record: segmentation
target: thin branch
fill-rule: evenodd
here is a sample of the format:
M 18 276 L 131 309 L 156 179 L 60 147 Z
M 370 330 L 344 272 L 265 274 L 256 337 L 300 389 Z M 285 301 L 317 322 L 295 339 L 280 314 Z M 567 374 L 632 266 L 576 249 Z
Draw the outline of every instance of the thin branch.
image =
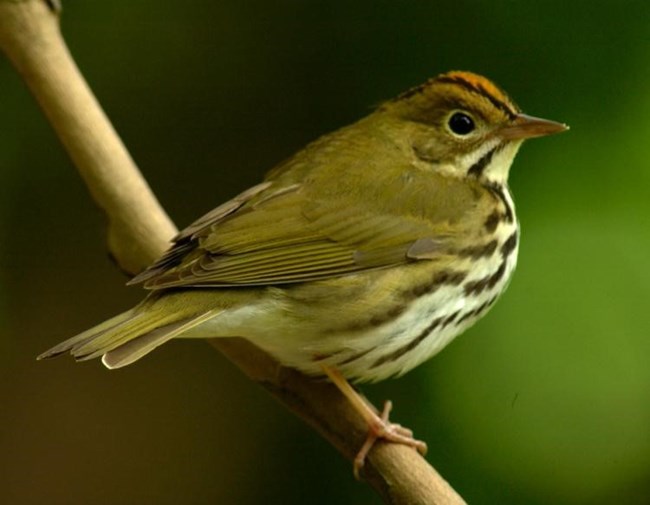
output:
M 12 1 L 0 1 L 0 45 L 30 88 L 88 187 L 96 203 L 103 208 L 108 219 L 108 237 L 109 249 L 120 265 L 126 272 L 138 272 L 149 264 L 165 250 L 175 232 L 175 227 L 159 204 L 77 68 L 60 34 L 57 13 L 52 10 L 56 4 L 42 0 Z
M 109 221 L 109 248 L 121 267 L 132 273 L 138 272 L 157 257 L 167 248 L 175 228 L 146 183 L 73 61 L 59 30 L 59 2 L 50 0 L 0 0 L 0 46 L 28 85 L 87 185 L 92 197 L 105 212 Z M 253 380 L 261 385 L 331 442 L 347 459 L 352 460 L 365 438 L 368 429 L 365 423 L 338 390 L 328 383 L 314 381 L 293 370 L 282 367 L 270 357 L 243 339 L 213 339 L 209 342 L 235 363 Z M 401 445 L 378 443 L 370 453 L 363 475 L 387 503 L 455 505 L 465 503 L 438 473 L 414 450 Z

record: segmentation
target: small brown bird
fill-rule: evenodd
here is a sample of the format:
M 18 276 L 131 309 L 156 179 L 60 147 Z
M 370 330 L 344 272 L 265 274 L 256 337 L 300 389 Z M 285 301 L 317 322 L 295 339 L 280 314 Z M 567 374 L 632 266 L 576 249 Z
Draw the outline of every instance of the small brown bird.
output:
M 356 472 L 377 436 L 424 450 L 425 446 L 404 429 L 388 422 L 389 403 L 380 417 L 346 381 L 376 381 L 404 373 L 431 357 L 486 313 L 505 288 L 517 262 L 518 224 L 507 180 L 510 166 L 523 140 L 566 130 L 563 124 L 527 116 L 491 81 L 469 72 L 451 72 L 436 77 L 386 103 L 356 123 L 318 139 L 271 171 L 265 180 L 212 211 L 178 234 L 170 251 L 129 283 L 142 284 L 152 292 L 137 306 L 52 348 L 38 358 L 49 358 L 69 351 L 78 361 L 101 357 L 108 369 L 129 365 L 171 338 L 245 337 L 284 364 L 314 376 L 328 376 L 348 397 L 369 423 L 371 434 L 356 460 Z

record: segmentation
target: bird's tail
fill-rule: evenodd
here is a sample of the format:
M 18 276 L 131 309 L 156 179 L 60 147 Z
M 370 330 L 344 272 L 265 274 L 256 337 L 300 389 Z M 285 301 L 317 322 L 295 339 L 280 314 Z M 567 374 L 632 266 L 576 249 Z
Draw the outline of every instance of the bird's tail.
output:
M 128 365 L 144 356 L 160 345 L 215 316 L 224 309 L 210 308 L 198 312 L 192 311 L 191 315 L 184 315 L 187 311 L 170 311 L 167 303 L 158 303 L 150 297 L 137 306 L 75 336 L 57 345 L 40 355 L 37 359 L 49 359 L 68 352 L 78 361 L 84 361 L 102 356 L 103 365 L 111 369 Z

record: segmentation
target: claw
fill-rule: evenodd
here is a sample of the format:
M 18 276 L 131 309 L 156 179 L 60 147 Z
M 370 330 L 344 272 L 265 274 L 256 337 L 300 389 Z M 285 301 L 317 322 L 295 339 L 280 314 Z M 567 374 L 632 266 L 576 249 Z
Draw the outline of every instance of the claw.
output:
M 381 439 L 389 442 L 403 444 L 416 449 L 420 454 L 425 455 L 427 450 L 426 443 L 413 438 L 413 431 L 398 424 L 389 422 L 389 415 L 392 409 L 392 404 L 390 400 L 386 401 L 380 416 L 372 405 L 355 390 L 338 370 L 327 365 L 321 364 L 324 372 L 336 387 L 341 391 L 367 423 L 369 428 L 366 440 L 354 459 L 353 470 L 355 478 L 360 481 L 360 472 L 365 463 L 365 459 L 377 440 Z
M 369 424 L 369 431 L 366 440 L 354 459 L 353 466 L 353 472 L 356 479 L 360 481 L 360 472 L 364 466 L 367 455 L 377 441 L 381 439 L 390 442 L 403 444 L 412 447 L 417 450 L 420 454 L 425 455 L 427 451 L 427 445 L 422 441 L 414 439 L 412 430 L 401 426 L 401 425 L 389 422 L 389 415 L 392 409 L 392 402 L 388 399 L 384 404 L 381 416 L 374 415 L 374 419 Z

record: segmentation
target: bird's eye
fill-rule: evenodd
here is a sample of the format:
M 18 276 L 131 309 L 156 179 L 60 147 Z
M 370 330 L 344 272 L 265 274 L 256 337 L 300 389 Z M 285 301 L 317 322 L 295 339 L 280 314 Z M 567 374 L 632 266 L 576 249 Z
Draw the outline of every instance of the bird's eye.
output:
M 454 134 L 463 136 L 468 134 L 472 132 L 475 128 L 475 124 L 473 119 L 467 114 L 463 112 L 456 112 L 450 116 L 448 122 L 448 127 Z

